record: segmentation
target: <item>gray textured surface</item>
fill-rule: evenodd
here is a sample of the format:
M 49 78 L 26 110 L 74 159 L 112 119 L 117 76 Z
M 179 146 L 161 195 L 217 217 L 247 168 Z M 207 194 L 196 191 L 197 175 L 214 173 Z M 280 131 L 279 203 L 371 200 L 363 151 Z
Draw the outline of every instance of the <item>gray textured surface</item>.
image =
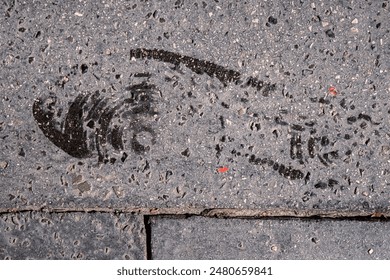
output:
M 310 219 L 221 219 L 197 217 L 182 219 L 156 217 L 151 219 L 152 231 L 152 242 L 151 246 L 153 259 L 390 259 L 390 242 L 388 238 L 388 233 L 390 229 L 390 223 L 377 221 L 360 221 L 324 219 L 320 220 Z
M 304 1 L 284 1 L 220 3 L 209 1 L 130 2 L 124 1 L 89 3 L 65 1 L 35 2 L 2 1 L 0 13 L 0 62 L 0 143 L 1 209 L 37 207 L 207 207 L 272 209 L 385 211 L 389 210 L 389 87 L 389 1 Z M 174 63 L 145 58 L 131 59 L 130 51 L 137 48 L 158 49 L 215 63 L 240 74 L 235 82 L 218 79 L 218 68 L 208 72 L 205 66 L 195 70 L 179 59 Z M 53 126 L 56 131 L 65 135 L 64 142 L 85 134 L 91 142 L 82 159 L 71 156 L 52 142 L 55 135 L 41 129 L 48 123 L 33 117 L 33 102 L 45 114 L 54 114 Z M 122 106 L 109 124 L 112 133 L 101 138 L 106 110 L 97 111 L 98 118 L 94 126 L 87 121 L 94 104 L 92 94 L 97 91 L 106 100 L 108 108 Z M 153 89 L 131 100 L 132 86 L 144 82 L 154 85 Z M 115 125 L 124 128 L 123 145 L 114 145 L 104 138 L 114 134 Z M 71 112 L 78 95 L 86 100 L 81 109 Z M 101 154 L 92 146 L 94 139 L 100 139 Z M 338 90 L 337 97 L 327 95 L 330 85 Z M 264 86 L 254 86 L 250 76 L 264 82 Z M 218 167 L 229 167 L 226 173 L 218 173 Z M 149 73 L 149 77 L 139 77 L 139 73 Z
M 72 259 L 109 259 L 146 259 L 146 240 L 142 216 L 124 215 L 114 215 L 106 213 L 51 213 L 24 212 L 16 214 L 0 214 L 0 259 L 63 259 L 67 260 Z
M 334 216 L 390 213 L 390 145 L 389 60 L 390 50 L 389 1 L 186 1 L 23 1 L 4 0 L 0 5 L 0 212 L 13 212 L 0 215 L 0 258 L 69 259 L 73 258 L 102 259 L 145 259 L 146 243 L 141 216 L 104 214 L 99 212 L 146 207 L 141 211 L 188 213 L 214 207 L 208 214 L 247 215 L 275 209 L 269 213 L 306 215 L 331 212 Z M 151 237 L 153 256 L 159 258 L 388 258 L 388 223 L 339 220 L 226 220 L 199 218 L 183 220 L 152 218 Z M 28 210 L 75 211 L 86 208 L 98 211 L 87 213 L 60 213 L 14 212 Z M 332 97 L 330 87 L 337 89 L 337 94 Z

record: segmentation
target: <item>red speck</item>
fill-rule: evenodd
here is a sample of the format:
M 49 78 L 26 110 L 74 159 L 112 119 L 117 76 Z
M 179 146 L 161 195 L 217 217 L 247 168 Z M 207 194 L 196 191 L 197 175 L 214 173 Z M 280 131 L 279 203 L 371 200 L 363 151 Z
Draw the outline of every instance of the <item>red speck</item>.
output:
M 220 173 L 224 173 L 228 171 L 230 169 L 227 167 L 221 167 L 216 170 Z
M 335 87 L 334 86 L 330 86 L 328 90 L 330 95 L 335 96 L 337 95 L 337 91 Z

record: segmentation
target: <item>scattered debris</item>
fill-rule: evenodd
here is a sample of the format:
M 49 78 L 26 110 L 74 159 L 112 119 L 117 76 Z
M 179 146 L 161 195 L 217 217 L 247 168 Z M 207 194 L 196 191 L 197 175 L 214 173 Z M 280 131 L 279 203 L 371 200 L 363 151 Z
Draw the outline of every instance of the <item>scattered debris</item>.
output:
M 216 170 L 220 173 L 224 173 L 228 171 L 230 169 L 227 167 L 221 167 Z
M 328 90 L 329 94 L 332 96 L 336 96 L 337 95 L 337 91 L 335 87 L 334 86 L 330 86 Z

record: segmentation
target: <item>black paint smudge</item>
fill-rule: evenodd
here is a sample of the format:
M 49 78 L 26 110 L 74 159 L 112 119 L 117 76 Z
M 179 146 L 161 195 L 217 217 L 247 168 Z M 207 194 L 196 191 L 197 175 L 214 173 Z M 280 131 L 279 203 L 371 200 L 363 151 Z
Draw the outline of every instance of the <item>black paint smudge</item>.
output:
M 276 171 L 282 176 L 286 178 L 291 180 L 302 179 L 304 178 L 304 175 L 302 171 L 298 169 L 296 169 L 290 166 L 286 166 L 275 161 L 271 159 L 265 158 L 256 157 L 253 153 L 249 158 L 248 162 L 254 165 L 267 165 L 273 169 L 275 171 Z
M 54 120 L 54 110 L 53 106 L 57 103 L 55 98 L 50 97 L 46 105 L 42 99 L 36 100 L 33 105 L 33 115 L 44 135 L 48 138 L 57 146 L 73 157 L 80 158 L 84 158 L 90 156 L 90 152 L 87 146 L 86 133 L 83 128 L 82 114 L 83 116 L 82 108 L 86 102 L 87 96 L 78 95 L 70 106 L 64 123 L 62 127 L 63 132 L 55 127 Z M 45 104 L 47 108 L 43 108 Z

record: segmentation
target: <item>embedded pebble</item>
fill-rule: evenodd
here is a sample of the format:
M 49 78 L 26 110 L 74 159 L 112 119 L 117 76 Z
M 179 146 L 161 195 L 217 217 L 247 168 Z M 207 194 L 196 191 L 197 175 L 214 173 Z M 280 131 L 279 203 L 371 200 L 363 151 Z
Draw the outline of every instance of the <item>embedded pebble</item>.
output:
M 0 169 L 4 169 L 7 168 L 8 164 L 8 162 L 4 161 L 0 161 Z

